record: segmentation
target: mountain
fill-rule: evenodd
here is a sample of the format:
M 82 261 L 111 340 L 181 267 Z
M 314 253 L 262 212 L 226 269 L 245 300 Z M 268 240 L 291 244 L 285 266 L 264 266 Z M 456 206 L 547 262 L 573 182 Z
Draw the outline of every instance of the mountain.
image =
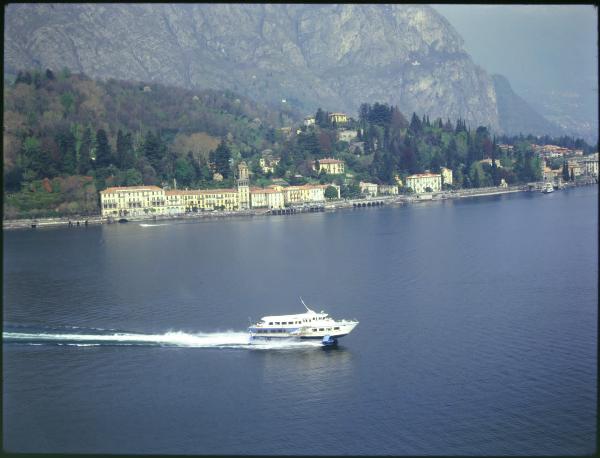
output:
M 485 125 L 498 132 L 507 126 L 521 125 L 522 115 L 500 108 L 495 80 L 474 63 L 464 50 L 462 38 L 440 14 L 428 6 L 389 5 L 227 4 L 10 4 L 5 11 L 5 71 L 16 73 L 17 69 L 33 67 L 60 69 L 65 66 L 93 77 L 157 82 L 191 88 L 229 89 L 260 101 L 279 106 L 286 104 L 312 114 L 318 106 L 328 110 L 356 113 L 360 103 L 378 101 L 397 105 L 403 113 L 415 112 L 445 119 L 461 117 L 472 125 Z M 509 107 L 515 106 L 514 97 L 507 97 Z
M 537 112 L 522 98 L 514 92 L 507 78 L 501 75 L 492 75 L 497 98 L 501 132 L 502 131 L 509 134 L 519 134 L 548 135 L 557 136 L 564 135 L 565 131 L 555 124 L 549 121 Z

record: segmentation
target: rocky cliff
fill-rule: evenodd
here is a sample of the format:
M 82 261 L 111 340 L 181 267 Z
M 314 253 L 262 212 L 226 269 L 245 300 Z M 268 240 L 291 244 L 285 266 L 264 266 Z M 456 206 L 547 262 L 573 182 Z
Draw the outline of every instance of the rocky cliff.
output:
M 93 77 L 153 81 L 193 88 L 227 88 L 264 102 L 292 104 L 308 113 L 319 107 L 355 114 L 360 103 L 380 101 L 398 105 L 403 112 L 427 113 L 430 117 L 463 118 L 472 124 L 484 124 L 499 132 L 504 124 L 500 119 L 495 85 L 491 77 L 474 63 L 462 48 L 462 39 L 442 16 L 428 6 L 386 5 L 277 5 L 189 4 L 164 5 L 150 4 L 12 4 L 7 7 L 5 25 L 5 71 L 36 67 L 59 69 L 65 66 Z

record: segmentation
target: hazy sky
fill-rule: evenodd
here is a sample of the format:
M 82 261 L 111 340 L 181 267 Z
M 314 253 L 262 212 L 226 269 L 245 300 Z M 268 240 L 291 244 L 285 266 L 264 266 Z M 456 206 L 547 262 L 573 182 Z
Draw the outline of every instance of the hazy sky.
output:
M 507 77 L 516 91 L 534 88 L 563 91 L 574 90 L 583 93 L 594 93 L 597 98 L 598 66 L 598 32 L 596 7 L 589 5 L 431 5 L 452 24 L 465 41 L 465 48 L 475 62 L 490 73 L 498 73 Z

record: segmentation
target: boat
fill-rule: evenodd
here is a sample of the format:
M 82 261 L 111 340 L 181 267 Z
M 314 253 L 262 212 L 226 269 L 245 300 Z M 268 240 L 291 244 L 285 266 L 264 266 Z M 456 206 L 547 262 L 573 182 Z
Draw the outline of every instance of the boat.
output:
M 542 188 L 542 193 L 549 193 L 554 192 L 554 188 L 552 183 L 548 182 L 544 184 Z
M 337 339 L 347 335 L 360 323 L 356 320 L 335 320 L 323 311 L 319 312 L 315 312 L 307 306 L 301 298 L 299 298 L 306 309 L 306 313 L 286 315 L 268 316 L 262 317 L 260 321 L 250 326 L 248 329 L 251 341 L 262 340 L 290 339 L 294 340 L 317 339 L 325 346 L 332 346 L 337 345 Z

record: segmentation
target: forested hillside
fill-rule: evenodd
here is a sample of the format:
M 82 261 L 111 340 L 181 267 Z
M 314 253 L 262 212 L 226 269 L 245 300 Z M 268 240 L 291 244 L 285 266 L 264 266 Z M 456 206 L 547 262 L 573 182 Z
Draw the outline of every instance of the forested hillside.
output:
M 540 180 L 542 163 L 530 144 L 554 144 L 582 149 L 587 153 L 597 150 L 579 139 L 521 136 L 495 138 L 485 126 L 469 126 L 465 120 L 430 120 L 428 116 L 405 116 L 398 107 L 379 103 L 361 105 L 358 114 L 340 125 L 333 124 L 328 112 L 317 110 L 314 125 L 302 126 L 299 112 L 270 110 L 239 95 L 220 91 L 193 91 L 159 85 L 118 81 L 94 81 L 82 75 L 72 75 L 65 69 L 57 75 L 49 70 L 44 73 L 23 71 L 4 88 L 4 152 L 5 218 L 98 213 L 98 191 L 110 186 L 152 185 L 202 188 L 234 186 L 234 168 L 242 158 L 250 165 L 252 185 L 268 185 L 277 177 L 292 185 L 312 182 L 340 184 L 342 197 L 359 197 L 359 181 L 383 184 L 406 183 L 406 175 L 428 171 L 438 173 L 443 166 L 452 169 L 454 177 L 452 188 L 463 188 L 497 185 L 503 180 L 509 184 Z M 345 164 L 345 175 L 320 175 L 312 165 L 326 157 L 341 159 Z M 271 169 L 264 168 L 265 161 L 276 165 Z M 500 148 L 499 143 L 511 144 L 513 148 Z M 412 191 L 401 186 L 401 192 Z
M 59 73 L 30 71 L 20 72 L 15 81 L 6 83 L 4 94 L 4 156 L 5 216 L 54 214 L 95 212 L 97 208 L 97 191 L 111 185 L 160 184 L 166 180 L 178 179 L 182 186 L 209 181 L 211 177 L 207 165 L 209 153 L 216 150 L 222 139 L 226 154 L 234 158 L 247 157 L 274 145 L 276 127 L 299 116 L 291 111 L 272 111 L 241 96 L 225 91 L 193 91 L 159 85 L 109 80 L 105 82 L 92 80 L 83 75 L 72 75 L 66 69 Z

